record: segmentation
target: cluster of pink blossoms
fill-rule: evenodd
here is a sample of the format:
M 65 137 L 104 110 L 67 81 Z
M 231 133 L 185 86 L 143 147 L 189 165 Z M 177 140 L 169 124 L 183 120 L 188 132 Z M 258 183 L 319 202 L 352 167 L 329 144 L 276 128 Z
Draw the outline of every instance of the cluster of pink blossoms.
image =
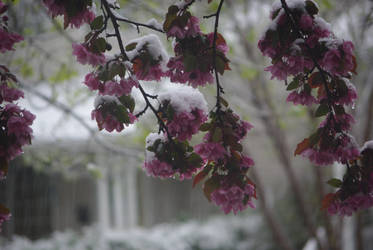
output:
M 82 0 L 69 0 L 65 1 L 55 0 L 43 0 L 44 5 L 47 7 L 48 11 L 52 18 L 54 18 L 61 15 L 64 16 L 64 24 L 65 28 L 69 26 L 73 27 L 78 28 L 85 23 L 89 23 L 93 21 L 95 17 L 94 8 L 94 4 L 92 4 L 92 1 Z
M 364 209 L 366 209 L 373 206 L 373 141 L 367 141 L 361 150 L 361 156 L 358 161 L 355 161 L 351 164 L 339 186 L 339 190 L 337 192 L 328 194 L 324 199 L 323 203 L 323 208 L 327 210 L 330 214 L 346 215 L 350 216 L 355 212 Z
M 353 118 L 345 112 L 344 105 L 351 105 L 357 97 L 356 90 L 348 80 L 355 71 L 356 66 L 352 43 L 348 41 L 343 41 L 336 38 L 325 21 L 317 15 L 317 5 L 311 0 L 299 0 L 289 2 L 287 12 L 279 1 L 273 5 L 271 15 L 272 23 L 261 40 L 259 41 L 258 46 L 262 53 L 272 59 L 272 65 L 266 69 L 272 73 L 272 77 L 281 80 L 285 80 L 290 76 L 294 76 L 287 89 L 292 91 L 287 98 L 288 102 L 304 105 L 320 104 L 316 116 L 323 116 L 328 114 L 316 133 L 299 144 L 296 153 L 307 157 L 314 163 L 318 165 L 328 165 L 336 161 L 343 163 L 356 159 L 359 155 L 359 151 L 355 142 L 349 132 Z M 287 18 L 291 15 L 292 19 Z
M 255 184 L 247 177 L 247 173 L 250 167 L 254 165 L 254 161 L 250 157 L 246 156 L 241 153 L 242 149 L 241 141 L 252 127 L 250 123 L 243 121 L 229 109 L 228 110 L 211 113 L 212 121 L 203 125 L 202 130 L 209 132 L 204 136 L 204 142 L 195 146 L 194 149 L 197 154 L 199 154 L 206 164 L 204 168 L 198 175 L 206 176 L 211 172 L 211 176 L 204 184 L 205 194 L 207 191 L 208 198 L 221 208 L 225 213 L 241 211 L 249 206 L 255 208 L 251 198 L 256 198 Z
M 169 69 L 168 74 L 170 78 L 171 82 L 187 83 L 194 87 L 203 86 L 214 81 L 213 72 L 214 68 L 213 61 L 213 48 L 214 33 L 204 34 L 200 31 L 198 18 L 191 15 L 186 9 L 174 5 L 169 8 L 164 25 L 164 29 L 167 33 L 167 37 L 172 37 L 176 39 L 174 47 L 175 56 L 170 59 L 167 65 Z M 216 62 L 219 74 L 223 74 L 224 70 L 229 69 L 228 63 L 229 61 L 226 57 L 226 53 L 228 52 L 228 48 L 224 39 L 219 33 L 216 42 Z
M 103 53 L 99 53 L 93 52 L 86 46 L 88 45 L 80 44 L 72 44 L 73 51 L 73 55 L 77 56 L 77 61 L 83 65 L 88 64 L 95 66 L 101 65 L 105 63 L 105 56 Z
M 6 66 L 0 64 L 0 181 L 6 177 L 8 170 L 8 163 L 23 152 L 22 147 L 27 144 L 31 144 L 32 132 L 31 126 L 35 117 L 33 114 L 26 110 L 19 107 L 15 102 L 19 99 L 24 97 L 24 92 L 14 87 L 17 83 L 17 79 L 9 70 Z M 4 53 L 7 51 L 13 50 L 14 43 L 24 40 L 23 37 L 17 34 L 9 32 L 8 27 L 8 17 L 5 13 L 9 7 L 0 0 L 0 53 Z M 11 215 L 9 209 L 0 204 L 0 233 L 2 223 L 10 218 Z

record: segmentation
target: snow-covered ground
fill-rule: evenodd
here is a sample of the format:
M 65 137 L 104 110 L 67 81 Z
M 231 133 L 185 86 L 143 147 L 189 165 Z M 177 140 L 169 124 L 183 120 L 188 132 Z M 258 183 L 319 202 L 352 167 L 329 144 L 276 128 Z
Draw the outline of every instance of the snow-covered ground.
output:
M 50 238 L 38 240 L 33 242 L 23 237 L 15 236 L 12 241 L 5 243 L 1 249 L 6 250 L 115 250 L 203 250 L 245 250 L 254 249 L 255 239 L 255 233 L 261 223 L 260 217 L 254 216 L 225 216 L 212 218 L 204 222 L 194 220 L 179 224 L 161 224 L 150 229 L 139 228 L 121 232 L 103 232 L 96 226 L 86 228 L 79 232 L 68 231 L 62 232 L 55 232 Z

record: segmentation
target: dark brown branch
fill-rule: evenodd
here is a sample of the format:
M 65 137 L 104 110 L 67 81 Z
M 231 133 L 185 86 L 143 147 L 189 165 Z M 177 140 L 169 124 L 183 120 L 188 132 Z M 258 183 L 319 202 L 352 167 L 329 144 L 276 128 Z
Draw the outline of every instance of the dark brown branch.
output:
M 219 81 L 219 77 L 217 69 L 216 61 L 217 51 L 216 44 L 218 32 L 218 29 L 220 14 L 224 1 L 225 0 L 221 0 L 219 4 L 218 8 L 215 14 L 214 34 L 213 39 L 212 50 L 213 48 L 213 64 L 215 76 L 216 84 L 216 91 L 217 95 L 216 102 L 216 112 L 218 116 L 219 118 L 220 116 L 219 115 L 221 108 L 220 96 L 223 92 L 223 89 Z

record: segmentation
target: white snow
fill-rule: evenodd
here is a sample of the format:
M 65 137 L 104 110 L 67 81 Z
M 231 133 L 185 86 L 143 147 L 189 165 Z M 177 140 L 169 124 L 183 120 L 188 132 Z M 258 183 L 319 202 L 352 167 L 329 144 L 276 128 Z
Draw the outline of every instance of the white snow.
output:
M 155 18 L 152 18 L 145 23 L 145 24 L 153 27 L 157 29 L 163 30 L 163 28 L 162 24 L 158 22 Z
M 100 105 L 108 103 L 115 103 L 120 104 L 120 102 L 117 97 L 106 95 L 98 95 L 95 99 L 94 104 L 94 108 L 97 109 Z
M 371 141 L 366 141 L 360 151 L 362 152 L 363 151 L 367 149 L 373 149 L 373 140 L 369 140 Z
M 151 133 L 146 137 L 145 141 L 146 143 L 145 148 L 148 148 L 149 146 L 153 146 L 154 142 L 158 139 L 160 139 L 164 142 L 166 139 L 165 135 L 161 132 L 162 133 Z M 145 152 L 145 161 L 148 162 L 152 161 L 155 157 L 155 153 L 147 150 Z M 157 149 L 156 150 L 157 152 Z
M 173 107 L 176 113 L 187 112 L 191 112 L 192 110 L 197 108 L 202 110 L 203 112 L 207 113 L 208 109 L 207 103 L 204 97 L 199 90 L 191 87 L 179 84 L 170 85 L 163 93 L 162 92 L 159 96 L 160 101 L 162 102 L 166 100 L 170 101 L 171 106 Z
M 156 60 L 160 60 L 160 64 L 162 68 L 162 70 L 166 71 L 167 69 L 167 65 L 169 57 L 160 40 L 159 37 L 153 34 L 151 34 L 129 41 L 126 45 L 126 46 L 133 43 L 137 43 L 135 49 L 126 52 L 129 59 L 132 60 L 137 56 L 144 50 L 146 49 L 152 57 Z
M 332 31 L 331 24 L 326 21 L 321 17 L 316 15 L 314 19 L 314 22 L 322 29 Z

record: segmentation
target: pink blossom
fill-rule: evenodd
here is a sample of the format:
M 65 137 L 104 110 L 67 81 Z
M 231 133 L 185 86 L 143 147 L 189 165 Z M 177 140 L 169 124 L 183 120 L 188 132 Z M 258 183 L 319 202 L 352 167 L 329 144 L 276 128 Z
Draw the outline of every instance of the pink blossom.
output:
M 167 33 L 167 37 L 176 37 L 176 38 L 181 40 L 187 37 L 194 37 L 199 34 L 200 34 L 199 20 L 197 17 L 193 16 L 191 16 L 188 20 L 185 27 L 181 27 L 177 24 L 176 24 L 171 27 Z
M 190 140 L 192 136 L 193 135 L 199 132 L 199 128 L 201 124 L 207 121 L 207 116 L 205 112 L 199 109 L 195 109 L 191 112 L 183 112 L 175 114 L 171 121 L 167 121 L 167 126 L 170 134 L 180 140 Z
M 87 6 L 79 12 L 74 16 L 71 17 L 67 12 L 63 1 L 51 0 L 43 0 L 44 5 L 47 7 L 49 15 L 54 18 L 55 16 L 63 15 L 66 28 L 69 24 L 72 28 L 79 28 L 82 24 L 87 23 L 89 23 L 93 21 L 95 17 L 95 15 L 93 11 L 87 8 L 89 6 Z
M 274 58 L 276 56 L 277 52 L 273 46 L 272 47 L 272 42 L 270 40 L 263 38 L 258 41 L 258 47 L 264 56 L 269 56 L 267 57 Z
M 213 83 L 214 79 L 213 75 L 210 71 L 204 72 L 203 72 L 198 69 L 196 69 L 190 72 L 185 71 L 183 62 L 181 57 L 177 58 L 171 58 L 167 65 L 168 69 L 169 67 L 169 71 L 167 74 L 170 78 L 171 82 L 184 83 L 188 83 L 192 86 L 196 88 L 199 86 L 203 86 L 207 84 L 208 83 Z
M 325 54 L 321 62 L 322 67 L 326 70 L 330 72 L 331 74 L 339 76 L 344 76 L 353 71 L 355 66 L 353 54 L 353 46 L 351 42 L 347 41 L 348 42 L 343 42 L 341 46 L 338 46 L 340 47 L 336 49 L 334 48 L 330 48 Z
M 344 200 L 336 199 L 329 205 L 328 209 L 328 213 L 333 214 L 337 214 L 341 216 L 350 216 L 355 212 L 359 210 L 366 209 L 373 206 L 373 198 L 371 194 L 368 194 L 358 193 L 349 197 Z
M 350 83 L 346 85 L 348 89 L 346 94 L 342 96 L 339 96 L 335 103 L 341 105 L 350 105 L 354 103 L 354 102 L 357 98 L 357 94 L 356 89 L 353 84 Z
M 95 18 L 95 13 L 90 10 L 86 9 L 81 12 L 80 12 L 75 16 L 69 19 L 65 13 L 65 23 L 70 23 L 70 26 L 73 28 L 79 28 L 82 24 L 87 23 L 91 23 Z
M 123 89 L 123 90 L 125 94 L 130 94 L 133 87 L 134 87 L 138 88 L 139 84 L 139 82 L 131 77 L 132 78 L 122 79 L 120 80 L 120 84 Z
M 299 104 L 308 106 L 314 104 L 314 103 L 318 103 L 315 97 L 314 97 L 309 93 L 305 92 L 307 91 L 302 91 L 298 93 L 298 91 L 292 91 L 288 96 L 286 100 L 288 102 L 292 102 L 296 105 L 300 105 Z
M 145 72 L 143 68 L 138 68 L 135 71 L 136 78 L 140 80 L 151 81 L 160 81 L 162 77 L 168 76 L 167 75 L 167 73 L 163 71 L 159 63 L 146 69 L 146 71 Z
M 167 163 L 159 161 L 157 158 L 155 158 L 149 162 L 145 161 L 144 166 L 143 166 L 146 172 L 149 176 L 164 178 L 169 178 L 173 176 L 174 176 L 175 172 L 172 167 L 172 166 Z
M 72 43 L 73 51 L 73 56 L 74 54 L 77 58 L 78 62 L 84 65 L 87 64 L 89 64 L 93 66 L 102 65 L 104 62 L 105 64 L 105 58 L 104 54 L 101 53 L 97 54 L 90 51 L 88 49 L 85 45 L 79 44 L 74 43 L 73 45 Z
M 123 88 L 128 86 L 127 85 L 119 83 L 115 81 L 110 80 L 110 81 L 105 82 L 104 86 L 104 90 L 101 92 L 99 92 L 103 95 L 109 95 L 119 97 L 123 95 L 127 94 L 130 92 L 126 92 L 132 90 L 129 88 Z
M 0 28 L 0 51 L 1 53 L 5 53 L 8 50 L 14 50 L 13 48 L 14 44 L 23 40 L 25 39 L 21 36 L 15 33 L 11 33 L 6 30 L 2 28 Z
M 191 16 L 188 20 L 187 24 L 185 28 L 186 28 L 185 36 L 188 37 L 194 37 L 202 32 L 200 30 L 199 19 L 197 17 L 193 16 Z
M 4 101 L 8 102 L 12 102 L 24 97 L 24 95 L 23 91 L 19 90 L 20 89 L 8 87 L 8 85 L 6 84 L 1 84 L 0 87 L 0 103 L 2 103 Z
M 215 202 L 223 210 L 225 214 L 227 214 L 232 211 L 234 214 L 245 209 L 249 206 L 255 209 L 255 206 L 250 199 L 255 195 L 255 187 L 250 184 L 246 184 L 243 188 L 235 184 L 230 184 L 227 182 L 223 182 L 220 187 L 211 193 L 211 200 Z M 244 202 L 247 198 L 246 205 Z
M 248 157 L 243 155 L 241 161 L 240 166 L 242 170 L 250 168 L 252 165 L 253 167 L 255 163 L 254 162 L 252 158 Z
M 265 68 L 265 71 L 268 71 L 272 73 L 271 79 L 277 78 L 279 80 L 286 80 L 287 78 L 288 73 L 287 72 L 288 68 L 286 64 L 284 62 L 280 61 L 272 65 Z
M 233 131 L 234 129 L 234 134 L 236 138 L 237 142 L 238 142 L 246 136 L 248 131 L 252 129 L 253 127 L 253 125 L 248 122 L 241 120 L 239 120 L 235 125 Z M 236 115 L 233 115 L 238 119 L 240 118 Z
M 110 114 L 106 114 L 104 115 L 101 109 L 96 109 L 92 111 L 91 115 L 91 119 L 93 120 L 95 119 L 100 130 L 105 129 L 109 132 L 111 132 L 114 130 L 116 130 L 118 132 L 122 131 L 124 128 L 123 123 L 119 122 L 114 116 Z
M 85 76 L 84 84 L 88 86 L 90 90 L 98 90 L 102 84 L 101 82 L 94 73 L 90 73 Z
M 303 14 L 301 17 L 301 18 L 299 22 L 300 28 L 306 31 L 312 30 L 311 29 L 313 25 L 313 20 L 311 16 L 307 14 Z
M 225 158 L 226 155 L 228 154 L 224 147 L 221 144 L 213 142 L 205 142 L 195 146 L 194 149 L 197 154 L 199 154 L 204 161 L 214 161 L 216 162 Z
M 333 154 L 329 152 L 325 152 L 316 150 L 312 148 L 310 148 L 303 151 L 302 156 L 309 158 L 310 161 L 315 164 L 320 166 L 323 165 L 328 165 L 332 164 L 335 160 L 335 158 Z

